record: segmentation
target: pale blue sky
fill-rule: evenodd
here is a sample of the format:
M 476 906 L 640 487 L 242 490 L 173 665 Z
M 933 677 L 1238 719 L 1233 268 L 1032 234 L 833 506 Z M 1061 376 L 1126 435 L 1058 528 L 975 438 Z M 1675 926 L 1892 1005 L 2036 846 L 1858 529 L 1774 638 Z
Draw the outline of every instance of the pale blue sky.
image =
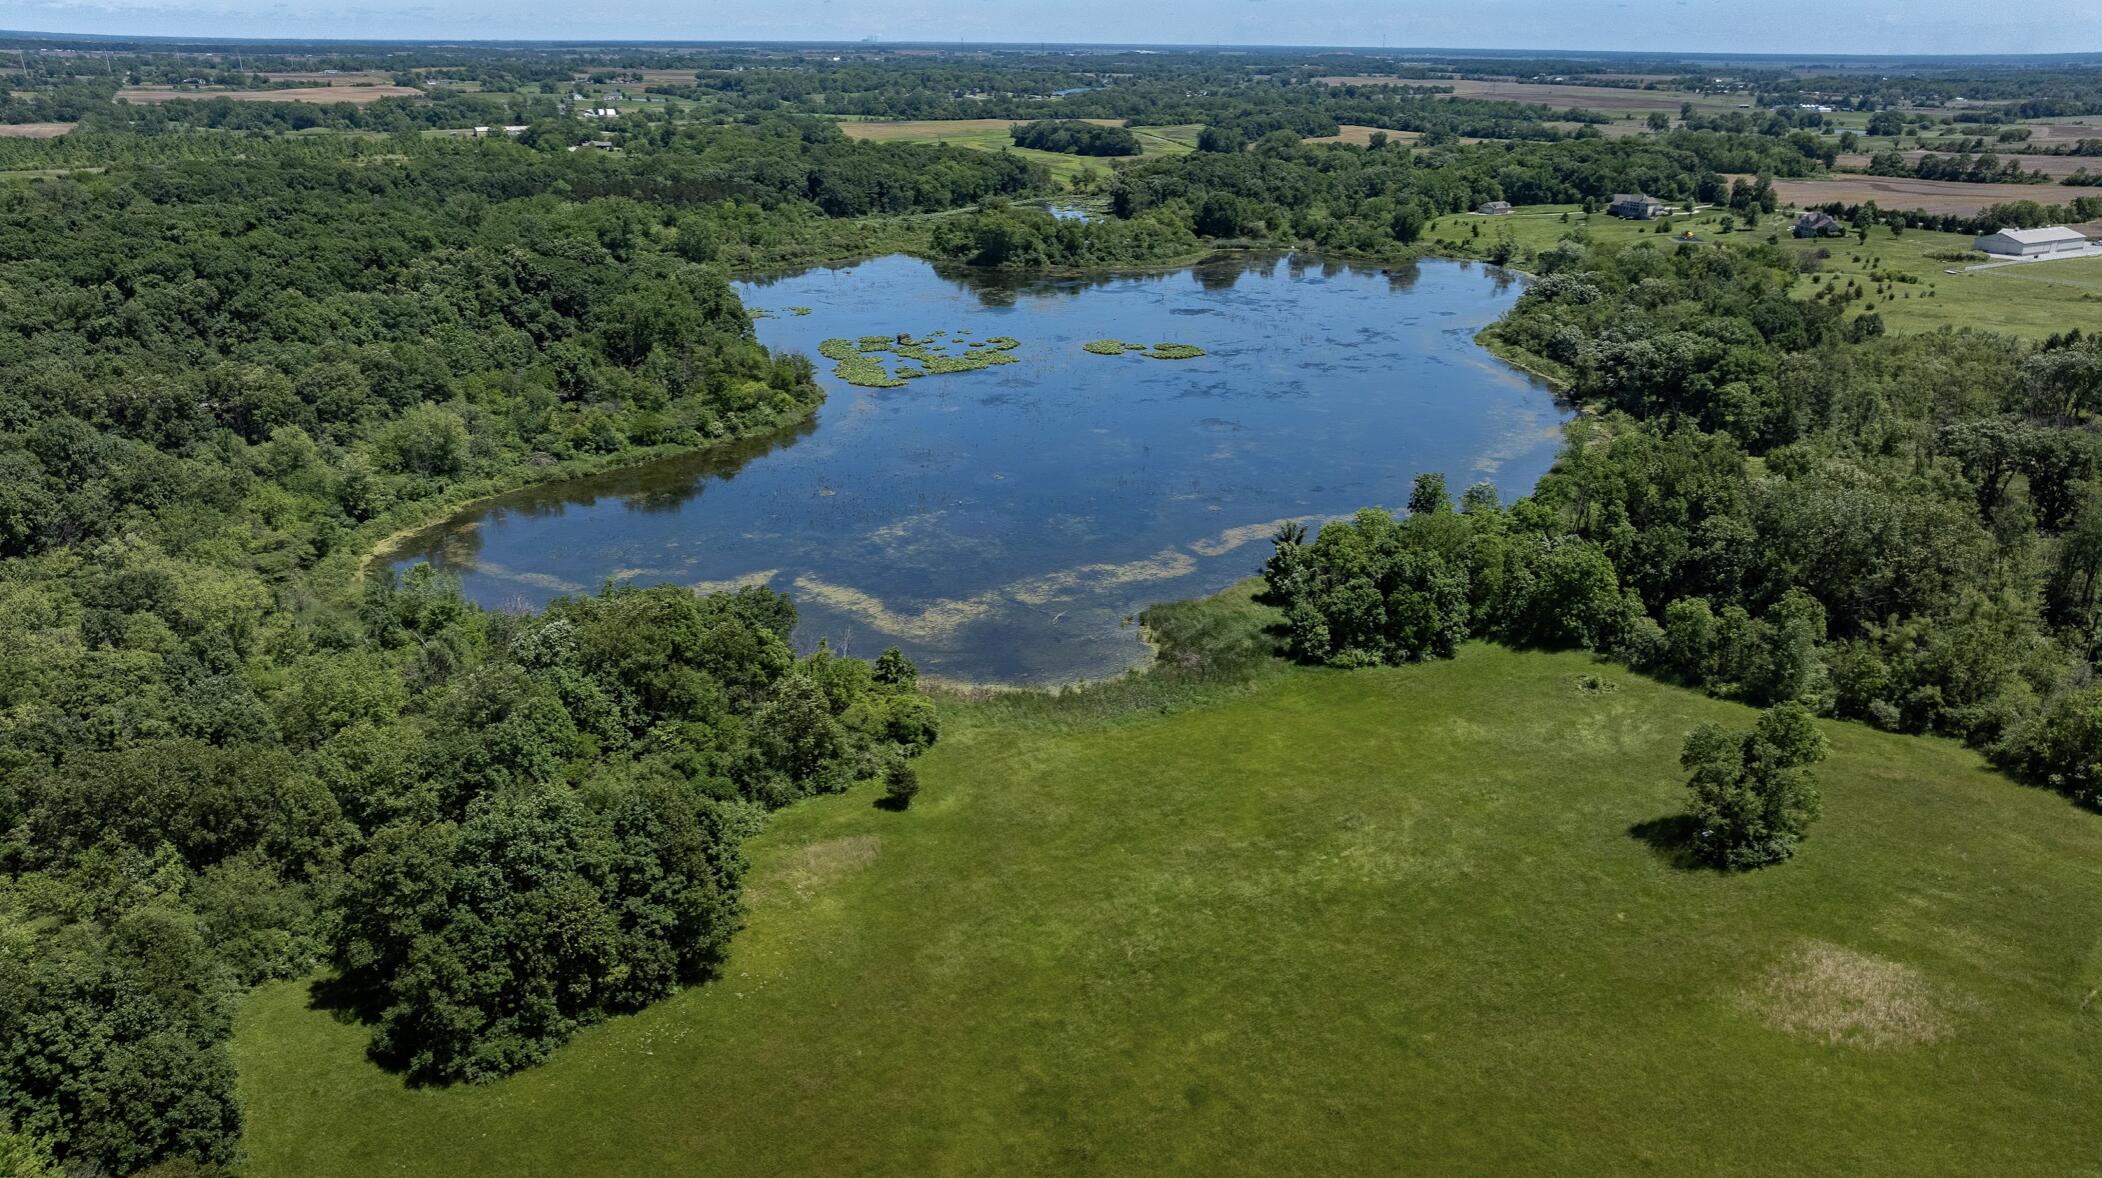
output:
M 1319 44 L 1524 48 L 1811 53 L 2102 52 L 2102 0 L 2069 0 L 2049 5 L 1981 4 L 1973 0 L 1262 0 L 523 0 L 23 0 L 0 0 L 0 28 L 119 34 L 274 37 L 788 40 L 923 40 Z

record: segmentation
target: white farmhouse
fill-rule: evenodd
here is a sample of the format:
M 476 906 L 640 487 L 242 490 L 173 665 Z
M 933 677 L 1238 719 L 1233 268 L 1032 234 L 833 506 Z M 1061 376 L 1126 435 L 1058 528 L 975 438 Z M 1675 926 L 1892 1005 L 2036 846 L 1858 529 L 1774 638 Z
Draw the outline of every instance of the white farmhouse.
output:
M 1976 238 L 1975 248 L 1991 254 L 2014 257 L 2031 257 L 2083 251 L 2088 248 L 2088 239 L 2076 230 L 2060 226 L 2037 229 L 2005 229 Z

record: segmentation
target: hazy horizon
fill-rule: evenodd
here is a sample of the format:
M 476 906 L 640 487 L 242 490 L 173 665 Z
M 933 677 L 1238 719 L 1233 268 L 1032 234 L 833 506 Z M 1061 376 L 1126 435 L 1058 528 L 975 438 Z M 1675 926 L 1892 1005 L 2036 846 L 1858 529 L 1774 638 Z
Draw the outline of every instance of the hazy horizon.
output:
M 1679 0 L 1648 8 L 1627 0 L 1432 0 L 1402 8 L 1340 0 L 1160 0 L 1143 8 L 1103 0 L 907 0 L 874 4 L 802 0 L 758 6 L 682 5 L 673 0 L 637 0 L 611 10 L 548 2 L 369 0 L 338 8 L 271 0 L 0 0 L 0 28 L 25 34 L 208 38 L 366 40 L 851 42 L 871 37 L 901 43 L 1022 43 L 1462 49 L 1544 53 L 1644 53 L 1668 56 L 1754 54 L 1825 56 L 2071 54 L 2102 52 L 2102 0 L 2078 0 L 2051 14 L 2030 8 L 1992 18 L 1957 0 L 1837 5 L 1805 0 L 1774 0 L 1759 6 Z

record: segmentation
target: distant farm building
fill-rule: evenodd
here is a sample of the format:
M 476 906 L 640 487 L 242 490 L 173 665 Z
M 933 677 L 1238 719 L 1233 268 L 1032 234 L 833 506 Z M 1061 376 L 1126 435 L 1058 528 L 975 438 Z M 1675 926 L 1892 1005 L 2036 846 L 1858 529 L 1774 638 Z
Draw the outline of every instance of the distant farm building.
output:
M 1485 202 L 1476 209 L 1477 213 L 1483 215 L 1508 215 L 1513 211 L 1513 207 L 1508 201 L 1498 201 Z
M 1830 214 L 1820 211 L 1813 211 L 1802 214 L 1796 221 L 1792 229 L 1793 235 L 1798 238 L 1809 238 L 1829 236 L 1843 236 L 1845 232 L 1845 225 Z
M 2060 226 L 2037 229 L 2005 229 L 1976 238 L 1975 248 L 1991 254 L 2014 257 L 2030 257 L 2085 251 L 2088 247 L 2088 239 L 2077 230 Z
M 1607 210 L 1610 215 L 1626 219 L 1643 220 L 1653 219 L 1664 214 L 1667 207 L 1663 201 L 1644 194 L 1616 194 Z

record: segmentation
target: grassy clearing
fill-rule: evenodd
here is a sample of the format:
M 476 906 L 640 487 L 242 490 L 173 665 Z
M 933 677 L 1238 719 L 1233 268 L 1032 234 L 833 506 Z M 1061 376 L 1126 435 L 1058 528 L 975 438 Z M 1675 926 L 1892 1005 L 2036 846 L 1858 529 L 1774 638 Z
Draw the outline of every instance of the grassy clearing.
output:
M 236 1038 L 253 1175 L 1303 1172 L 1867 1174 L 2095 1173 L 2102 1137 L 2090 1105 L 2102 1061 L 2102 1008 L 2082 1001 L 2102 983 L 2102 819 L 2002 779 L 1954 744 L 1831 725 L 1825 817 L 1792 864 L 1739 877 L 1675 867 L 1665 843 L 1682 800 L 1677 744 L 1699 720 L 1747 721 L 1750 712 L 1567 655 L 1468 646 L 1455 662 L 1348 674 L 1267 666 L 1241 686 L 1174 688 L 1176 677 L 1141 677 L 1064 696 L 1002 696 L 944 704 L 949 733 L 921 765 L 925 789 L 909 813 L 880 811 L 865 791 L 785 810 L 752 846 L 752 915 L 720 980 L 581 1035 L 547 1065 L 491 1086 L 414 1091 L 364 1061 L 365 1031 L 308 1008 L 305 983 L 265 987 L 242 1012 Z M 1229 645 L 1259 645 L 1262 611 L 1241 591 L 1210 607 L 1165 610 L 1170 630 Z
M 1010 131 L 1017 121 L 1000 119 L 888 121 L 842 119 L 840 129 L 853 138 L 944 144 L 988 151 L 1010 151 L 1045 165 L 1057 182 L 1067 186 L 1086 169 L 1107 173 L 1111 160 L 1014 147 Z M 1142 147 L 1141 157 L 1192 152 L 1200 126 L 1173 126 L 1132 128 Z M 1122 125 L 1120 120 L 1092 119 L 1083 121 L 1104 125 Z

